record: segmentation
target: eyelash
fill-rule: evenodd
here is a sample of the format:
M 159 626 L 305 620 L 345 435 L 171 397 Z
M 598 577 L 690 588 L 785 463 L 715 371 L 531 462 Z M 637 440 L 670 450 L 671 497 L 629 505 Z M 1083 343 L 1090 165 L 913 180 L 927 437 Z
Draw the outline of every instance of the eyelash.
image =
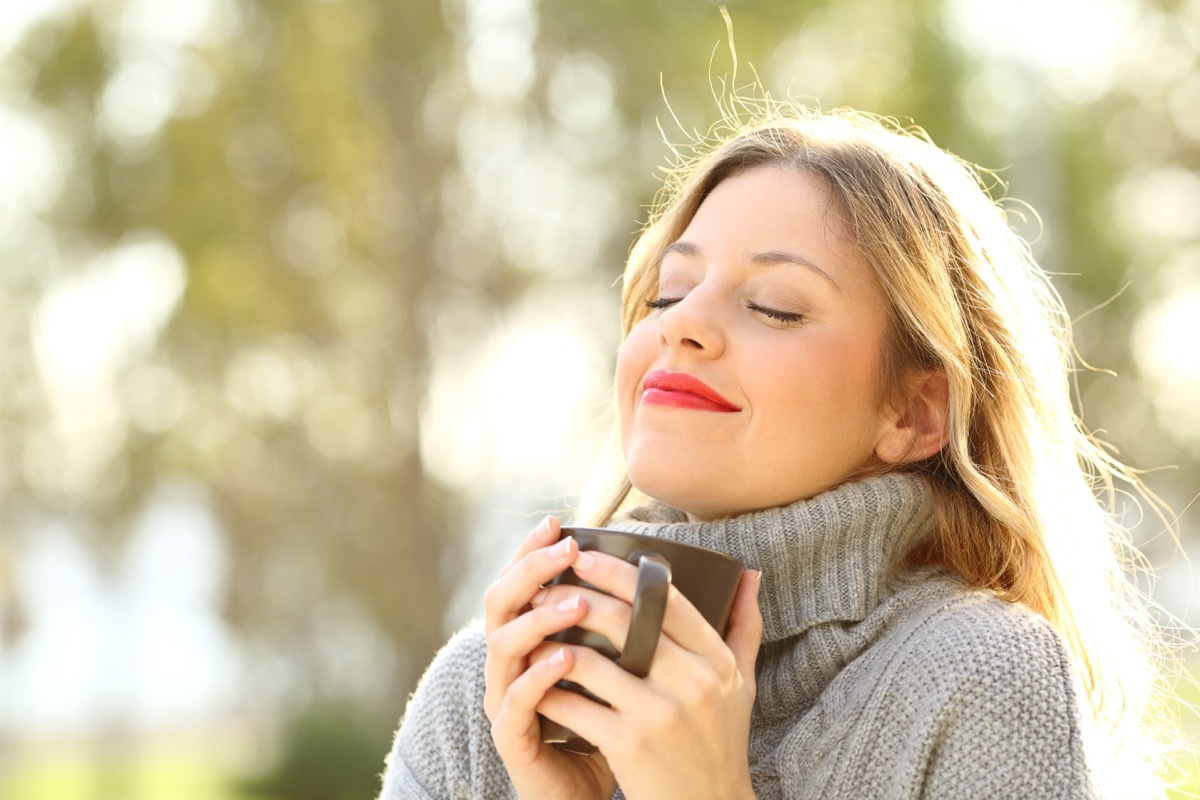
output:
M 804 315 L 797 313 L 781 311 L 760 306 L 754 303 L 747 303 L 747 308 L 784 324 L 798 324 L 804 320 Z M 667 308 L 679 302 L 683 298 L 673 298 L 662 297 L 652 300 L 646 301 L 646 306 L 653 310 Z
M 748 308 L 785 324 L 798 324 L 804 320 L 804 316 L 798 313 L 781 311 L 763 307 L 753 303 L 747 303 Z

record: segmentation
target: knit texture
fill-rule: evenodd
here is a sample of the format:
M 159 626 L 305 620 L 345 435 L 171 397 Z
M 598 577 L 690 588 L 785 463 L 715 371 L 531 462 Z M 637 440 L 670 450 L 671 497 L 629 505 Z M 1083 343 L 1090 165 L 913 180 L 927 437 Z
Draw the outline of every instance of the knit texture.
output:
M 609 526 L 728 552 L 763 574 L 760 603 L 764 618 L 764 637 L 756 668 L 757 691 L 748 750 L 753 785 L 758 798 L 1089 798 L 1097 796 L 1082 751 L 1080 716 L 1069 659 L 1060 639 L 1042 617 L 932 569 L 899 571 L 900 556 L 931 530 L 933 511 L 929 491 L 918 477 L 895 474 L 846 485 L 793 505 L 708 523 L 688 523 L 683 513 L 654 502 Z M 387 763 L 381 800 L 408 798 L 509 798 L 515 795 L 491 739 L 483 709 L 485 638 L 477 623 L 456 635 L 434 660 L 410 702 Z

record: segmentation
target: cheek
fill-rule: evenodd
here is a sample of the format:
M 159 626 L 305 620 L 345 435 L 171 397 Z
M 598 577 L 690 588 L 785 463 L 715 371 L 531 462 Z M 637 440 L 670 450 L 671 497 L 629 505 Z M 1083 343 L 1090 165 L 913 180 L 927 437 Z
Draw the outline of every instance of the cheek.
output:
M 814 443 L 830 446 L 859 447 L 859 437 L 871 437 L 880 409 L 877 355 L 872 347 L 849 346 L 843 342 L 832 342 L 830 346 L 783 358 L 783 362 L 795 365 L 794 369 L 769 375 L 766 370 L 760 370 L 759 396 L 768 401 L 762 404 L 780 412 L 772 414 L 770 434 L 780 448 L 795 447 L 797 438 L 805 444 L 805 450 Z
M 619 387 L 624 383 L 635 382 L 640 379 L 656 356 L 658 349 L 657 324 L 654 319 L 647 317 L 633 327 L 629 334 L 620 346 L 617 356 L 617 378 Z
M 620 426 L 623 437 L 627 435 L 634 402 L 642 380 L 647 372 L 655 356 L 657 339 L 656 328 L 648 317 L 635 326 L 619 348 L 616 367 L 616 388 Z

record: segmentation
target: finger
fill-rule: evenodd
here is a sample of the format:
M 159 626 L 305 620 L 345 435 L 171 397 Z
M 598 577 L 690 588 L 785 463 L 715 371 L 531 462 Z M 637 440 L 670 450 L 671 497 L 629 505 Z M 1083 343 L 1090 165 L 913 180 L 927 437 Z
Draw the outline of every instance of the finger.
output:
M 684 595 L 671 585 L 662 627 L 662 634 L 686 650 L 702 655 L 723 651 L 726 647 L 720 635 Z M 638 571 L 637 566 L 618 558 L 597 552 L 579 553 L 572 567 L 578 576 L 588 583 L 632 606 L 636 592 Z
M 738 666 L 730 648 L 717 639 L 718 646 L 703 655 L 686 650 L 668 636 L 663 635 L 658 638 L 647 678 L 653 683 L 665 687 L 677 686 L 684 676 L 699 668 L 722 682 L 734 676 Z M 571 590 L 586 601 L 587 613 L 576 623 L 577 627 L 606 638 L 616 650 L 622 651 L 631 625 L 632 609 L 629 604 L 608 595 L 578 587 L 555 587 L 545 589 L 544 599 L 557 600 L 563 590 Z M 695 624 L 708 625 L 701 616 Z M 683 683 L 694 683 L 690 678 Z M 594 690 L 601 697 L 600 690 Z
M 575 662 L 563 678 L 587 691 L 592 697 L 555 687 L 548 690 L 536 710 L 548 718 L 569 728 L 598 747 L 602 753 L 611 753 L 629 743 L 631 726 L 644 733 L 657 727 L 668 728 L 678 719 L 682 705 L 674 693 L 664 692 L 660 686 L 627 672 L 598 652 L 584 646 L 567 646 Z M 696 657 L 680 653 L 686 660 L 695 661 Z M 602 704 L 591 698 L 601 698 Z
M 620 720 L 623 708 L 639 708 L 651 714 L 658 701 L 645 687 L 644 683 L 592 649 L 580 646 L 567 646 L 573 664 L 562 676 L 566 680 L 577 684 L 611 705 L 607 706 L 577 692 L 554 687 L 549 689 L 536 707 L 537 712 L 567 727 L 602 749 L 607 741 L 621 735 Z
M 533 598 L 532 603 L 535 609 L 552 608 L 574 597 L 579 597 L 582 603 L 586 603 L 588 613 L 576 624 L 581 628 L 605 636 L 616 650 L 623 650 L 632 616 L 632 609 L 630 604 L 605 593 L 580 586 L 560 584 L 546 587 Z
M 536 712 L 569 729 L 597 747 L 602 753 L 609 748 L 609 742 L 621 736 L 620 717 L 616 711 L 577 692 L 552 686 L 537 705 Z
M 545 586 L 536 593 L 530 600 L 531 606 L 535 608 L 554 605 L 572 596 L 577 595 L 581 596 L 590 602 L 594 601 L 599 602 L 607 601 L 620 603 L 629 608 L 628 603 L 607 593 L 589 587 L 591 586 L 566 583 L 558 583 Z
M 546 638 L 578 623 L 587 612 L 586 602 L 576 594 L 552 606 L 544 606 L 522 615 L 488 635 L 484 673 L 485 683 L 485 710 L 490 716 L 497 711 L 510 686 L 526 669 L 527 664 L 538 659 L 538 651 L 546 646 Z
M 521 542 L 516 552 L 500 570 L 501 576 L 510 570 L 517 562 L 536 549 L 547 546 L 558 540 L 560 533 L 560 521 L 555 517 L 551 515 L 544 518 Z
M 483 601 L 485 612 L 485 629 L 489 635 L 500 626 L 506 624 L 524 611 L 530 600 L 544 584 L 573 564 L 579 548 L 573 538 L 567 537 L 550 546 L 534 550 L 526 555 L 486 590 Z
M 732 607 L 725 642 L 734 655 L 739 673 L 746 679 L 752 680 L 763 633 L 763 621 L 758 603 L 758 596 L 761 584 L 761 571 L 745 570 L 742 574 Z
M 556 682 L 563 678 L 573 664 L 574 658 L 573 653 L 565 647 L 560 647 L 548 658 L 536 661 L 509 686 L 492 722 L 491 733 L 497 748 L 506 759 L 516 759 L 527 764 L 533 760 L 541 746 L 540 731 L 535 709 Z
M 579 623 L 588 611 L 588 602 L 581 596 L 577 594 L 567 597 L 556 604 L 540 607 L 518 617 L 489 635 L 487 643 L 489 662 L 521 661 L 529 657 L 533 651 L 549 637 Z

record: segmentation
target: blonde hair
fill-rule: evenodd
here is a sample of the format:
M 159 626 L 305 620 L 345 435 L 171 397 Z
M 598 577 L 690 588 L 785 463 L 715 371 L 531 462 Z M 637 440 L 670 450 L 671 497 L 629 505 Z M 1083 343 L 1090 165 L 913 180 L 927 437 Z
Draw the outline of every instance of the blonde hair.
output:
M 896 390 L 914 369 L 941 368 L 949 383 L 949 442 L 937 456 L 903 468 L 924 473 L 935 494 L 937 523 L 931 540 L 913 543 L 908 564 L 941 564 L 973 585 L 1030 608 L 1051 622 L 1073 652 L 1095 725 L 1096 764 L 1111 764 L 1120 781 L 1139 793 L 1156 784 L 1153 744 L 1142 735 L 1157 673 L 1147 648 L 1145 603 L 1127 578 L 1138 557 L 1124 530 L 1100 502 L 1102 492 L 1112 501 L 1115 480 L 1128 484 L 1155 508 L 1159 507 L 1134 473 L 1119 463 L 1084 429 L 1072 406 L 1070 321 L 1059 296 L 984 185 L 977 170 L 936 147 L 922 131 L 854 111 L 820 113 L 766 101 L 753 106 L 753 119 L 727 122 L 670 169 L 651 217 L 631 251 L 623 279 L 622 336 L 648 313 L 646 302 L 658 296 L 658 264 L 666 247 L 680 236 L 707 195 L 724 179 L 759 166 L 795 169 L 823 179 L 834 193 L 829 213 L 838 215 L 849 238 L 874 269 L 888 303 L 891 320 L 883 384 Z M 604 483 L 589 515 L 591 524 L 602 524 L 637 497 L 622 469 Z

